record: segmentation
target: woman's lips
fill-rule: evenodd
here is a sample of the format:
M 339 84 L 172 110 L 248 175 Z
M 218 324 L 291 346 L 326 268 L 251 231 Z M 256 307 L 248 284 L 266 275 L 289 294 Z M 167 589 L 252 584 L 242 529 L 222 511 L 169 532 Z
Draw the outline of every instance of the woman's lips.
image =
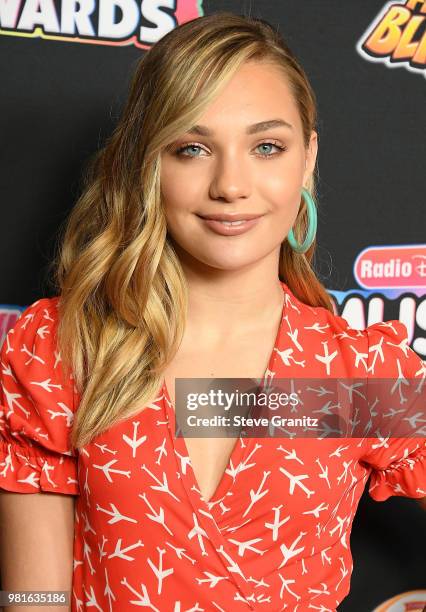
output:
M 225 223 L 220 221 L 209 219 L 205 219 L 197 215 L 201 222 L 207 227 L 219 235 L 228 236 L 240 235 L 248 231 L 258 223 L 263 216 L 260 216 L 250 220 L 240 221 L 234 224 Z

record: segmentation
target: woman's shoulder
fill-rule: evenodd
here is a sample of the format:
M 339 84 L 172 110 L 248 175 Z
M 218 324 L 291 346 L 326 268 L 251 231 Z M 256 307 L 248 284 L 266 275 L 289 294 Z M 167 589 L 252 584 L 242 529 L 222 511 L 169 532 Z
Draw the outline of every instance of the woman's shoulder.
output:
M 24 327 L 31 326 L 31 324 L 42 319 L 55 323 L 57 322 L 57 315 L 60 297 L 59 295 L 57 296 L 40 298 L 26 306 L 22 311 L 16 323 L 20 326 L 24 325 Z
M 353 327 L 344 317 L 321 306 L 310 306 L 299 299 L 284 285 L 286 296 L 286 313 L 292 326 L 299 328 L 299 337 L 303 336 L 306 345 L 322 347 L 327 342 L 327 350 L 331 353 L 336 350 L 336 356 L 345 362 L 345 368 L 353 371 L 358 375 L 394 377 L 401 375 L 412 377 L 425 377 L 425 371 L 426 365 L 410 346 L 407 327 L 401 320 L 394 319 L 372 323 L 362 329 Z
M 393 340 L 397 339 L 399 342 L 408 340 L 408 334 L 407 329 L 404 323 L 396 319 L 385 321 L 379 321 L 371 324 L 362 329 L 352 326 L 349 321 L 335 311 L 333 312 L 323 306 L 312 306 L 304 302 L 300 299 L 291 291 L 287 285 L 283 283 L 285 295 L 286 314 L 300 320 L 304 327 L 308 330 L 311 323 L 313 330 L 319 330 L 343 339 L 346 338 L 352 340 L 359 338 L 361 343 L 367 339 L 372 338 L 383 337 L 383 340 L 389 339 Z
M 59 364 L 60 356 L 57 347 L 57 339 L 56 334 L 58 322 L 58 314 L 59 296 L 41 298 L 33 302 L 23 310 L 13 326 L 8 330 L 1 347 L 1 356 L 3 365 L 7 363 L 16 372 L 25 376 L 32 375 L 58 375 L 60 368 Z
M 21 312 L 15 323 L 7 332 L 5 340 L 19 337 L 23 341 L 27 341 L 31 338 L 38 338 L 42 339 L 51 334 L 53 330 L 57 327 L 58 319 L 58 308 L 60 296 L 46 297 L 40 298 L 26 306 Z

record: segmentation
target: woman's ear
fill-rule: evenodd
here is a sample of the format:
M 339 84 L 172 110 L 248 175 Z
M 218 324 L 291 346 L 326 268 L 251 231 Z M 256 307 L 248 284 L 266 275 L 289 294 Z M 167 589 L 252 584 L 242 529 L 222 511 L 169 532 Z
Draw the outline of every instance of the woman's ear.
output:
M 317 156 L 318 146 L 317 132 L 313 130 L 311 133 L 310 141 L 307 150 L 305 161 L 305 170 L 303 178 L 303 184 L 306 184 L 306 182 L 309 177 L 313 173 L 316 161 Z

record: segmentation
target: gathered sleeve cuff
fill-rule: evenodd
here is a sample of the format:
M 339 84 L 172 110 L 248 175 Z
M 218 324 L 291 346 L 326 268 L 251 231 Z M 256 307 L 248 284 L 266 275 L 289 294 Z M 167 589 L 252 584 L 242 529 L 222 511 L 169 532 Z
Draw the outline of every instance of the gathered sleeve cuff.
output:
M 368 491 L 370 496 L 377 501 L 384 501 L 391 496 L 403 496 L 415 498 L 419 498 L 426 497 L 426 445 L 425 441 L 420 441 L 410 450 L 410 442 L 403 439 L 398 439 L 396 444 L 395 442 L 391 446 L 393 452 L 398 458 L 394 460 L 390 459 L 388 464 L 384 467 L 373 467 L 370 478 L 370 483 Z
M 0 444 L 0 488 L 13 492 L 25 493 L 40 492 L 48 492 L 78 495 L 79 491 L 75 458 L 70 456 L 49 454 L 45 450 L 37 453 L 31 448 L 20 446 L 15 443 L 2 440 Z

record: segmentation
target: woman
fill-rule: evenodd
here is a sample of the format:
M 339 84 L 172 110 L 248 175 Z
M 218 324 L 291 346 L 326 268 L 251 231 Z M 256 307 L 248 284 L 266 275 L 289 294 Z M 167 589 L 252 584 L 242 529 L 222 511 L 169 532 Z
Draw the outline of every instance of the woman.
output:
M 3 466 L 0 485 L 6 491 L 39 495 L 31 510 L 54 537 L 43 545 L 44 561 L 31 570 L 32 588 L 48 588 L 42 577 L 54 558 L 58 586 L 66 590 L 74 557 L 70 610 L 133 610 L 135 606 L 156 610 L 334 610 L 349 591 L 352 566 L 348 537 L 357 505 L 370 473 L 370 494 L 379 501 L 393 495 L 425 496 L 425 443 L 418 437 L 395 438 L 378 444 L 377 438 L 209 438 L 175 437 L 175 378 L 251 378 L 269 381 L 280 378 L 393 377 L 401 366 L 405 378 L 425 378 L 422 360 L 406 345 L 406 328 L 398 321 L 372 325 L 363 331 L 354 330 L 334 312 L 329 297 L 311 267 L 315 246 L 316 215 L 314 174 L 317 154 L 315 98 L 305 73 L 277 32 L 265 22 L 223 12 L 186 23 L 168 34 L 139 60 L 126 107 L 114 133 L 91 165 L 85 189 L 69 219 L 57 259 L 57 297 L 41 299 L 29 306 L 8 334 L 2 350 L 2 375 L 5 422 L 2 434 Z M 61 506 L 37 511 L 48 493 L 61 493 Z M 71 521 L 68 499 L 76 498 L 73 548 L 68 544 Z M 20 560 L 12 541 L 25 536 L 9 530 L 9 559 Z M 4 563 L 4 582 L 24 588 L 14 577 L 11 564 Z M 3 514 L 12 508 L 12 502 L 3 501 Z M 230 219 L 244 220 L 242 224 L 226 225 Z

